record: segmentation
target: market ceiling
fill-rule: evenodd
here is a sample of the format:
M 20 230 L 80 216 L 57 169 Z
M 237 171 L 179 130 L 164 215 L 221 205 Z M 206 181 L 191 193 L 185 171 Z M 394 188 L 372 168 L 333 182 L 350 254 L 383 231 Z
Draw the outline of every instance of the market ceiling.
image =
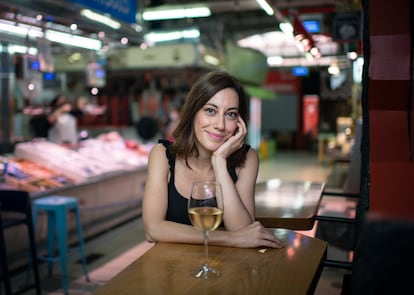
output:
M 7 14 L 13 13 L 35 18 L 40 14 L 45 16 L 45 20 L 53 23 L 57 26 L 69 26 L 73 23 L 77 23 L 79 32 L 86 35 L 95 36 L 101 31 L 105 31 L 106 37 L 111 42 L 120 42 L 122 37 L 127 37 L 130 44 L 141 44 L 144 40 L 144 36 L 147 32 L 162 30 L 182 29 L 190 27 L 199 27 L 201 42 L 215 48 L 220 48 L 224 42 L 231 40 L 236 41 L 243 37 L 255 34 L 279 30 L 279 24 L 282 18 L 292 19 L 293 12 L 301 18 L 312 18 L 320 20 L 323 34 L 331 35 L 331 23 L 333 13 L 357 9 L 359 1 L 353 0 L 267 0 L 267 3 L 276 10 L 274 15 L 267 15 L 255 0 L 230 0 L 226 1 L 214 0 L 201 1 L 187 0 L 137 0 L 138 13 L 134 24 L 121 22 L 121 29 L 112 29 L 107 26 L 88 19 L 80 15 L 82 5 L 70 1 L 58 0 L 20 0 L 6 1 L 0 0 L 0 18 L 5 18 Z M 192 4 L 205 4 L 211 9 L 211 16 L 203 18 L 189 18 L 178 20 L 150 21 L 143 21 L 141 13 L 147 9 L 170 5 L 189 5 Z

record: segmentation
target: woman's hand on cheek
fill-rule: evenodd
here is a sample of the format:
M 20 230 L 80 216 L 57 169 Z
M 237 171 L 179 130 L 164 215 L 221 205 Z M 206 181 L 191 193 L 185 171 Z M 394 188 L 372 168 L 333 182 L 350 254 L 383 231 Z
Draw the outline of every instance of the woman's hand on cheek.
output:
M 220 156 L 226 159 L 233 153 L 242 147 L 247 133 L 247 129 L 246 125 L 243 120 L 239 117 L 237 124 L 237 128 L 235 130 L 234 134 L 230 137 L 227 140 L 222 146 L 217 149 L 214 153 L 216 156 Z

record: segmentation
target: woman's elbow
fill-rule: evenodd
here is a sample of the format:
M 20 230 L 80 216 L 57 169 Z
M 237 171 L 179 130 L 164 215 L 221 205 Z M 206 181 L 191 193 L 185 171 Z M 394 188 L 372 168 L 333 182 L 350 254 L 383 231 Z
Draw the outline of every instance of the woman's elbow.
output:
M 154 243 L 157 242 L 157 241 L 153 239 L 150 235 L 146 234 L 145 233 L 146 242 L 150 243 Z
M 152 243 L 157 242 L 156 238 L 155 240 L 154 237 L 149 233 L 151 232 L 145 231 L 145 238 L 147 242 Z
M 144 226 L 145 236 L 146 241 L 151 243 L 158 242 L 158 240 L 155 233 L 154 226 L 146 225 Z

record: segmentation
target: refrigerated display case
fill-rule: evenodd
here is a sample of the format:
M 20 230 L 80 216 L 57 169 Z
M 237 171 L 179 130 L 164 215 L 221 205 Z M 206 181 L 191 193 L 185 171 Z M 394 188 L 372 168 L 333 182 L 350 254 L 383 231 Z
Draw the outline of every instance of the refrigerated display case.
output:
M 41 197 L 55 195 L 76 197 L 79 201 L 81 220 L 85 239 L 107 230 L 126 221 L 141 216 L 141 205 L 146 178 L 148 153 L 143 149 L 131 149 L 117 142 L 95 139 L 84 143 L 76 149 L 72 149 L 45 141 L 17 143 L 15 147 L 14 153 L 8 157 L 1 157 L 7 164 L 7 170 L 5 178 L 8 187 L 30 191 L 33 200 Z M 11 257 L 19 257 L 19 253 L 28 248 L 28 244 L 24 242 L 26 233 L 24 227 L 8 233 L 6 238 L 11 245 Z M 47 222 L 46 216 L 39 216 L 36 233 L 40 251 L 44 248 Z M 76 229 L 73 218 L 69 218 L 68 223 L 69 242 L 76 242 Z

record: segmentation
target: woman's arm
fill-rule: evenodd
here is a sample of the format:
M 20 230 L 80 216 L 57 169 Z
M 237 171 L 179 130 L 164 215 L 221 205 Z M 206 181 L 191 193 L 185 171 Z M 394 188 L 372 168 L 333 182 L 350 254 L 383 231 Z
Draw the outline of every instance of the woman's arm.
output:
M 168 190 L 169 168 L 168 160 L 166 156 L 166 148 L 161 144 L 157 144 L 151 151 L 149 156 L 147 176 L 143 201 L 143 217 L 146 239 L 151 242 L 168 242 L 191 243 L 199 244 L 203 242 L 203 238 L 200 232 L 191 226 L 165 220 L 168 203 Z
M 224 207 L 224 214 L 223 218 L 226 229 L 232 231 L 244 228 L 254 222 L 254 191 L 258 170 L 258 159 L 257 152 L 251 149 L 250 149 L 246 156 L 246 161 L 244 167 L 241 168 L 238 174 L 238 179 L 236 183 L 234 183 L 227 169 L 227 160 L 222 158 L 216 159 L 215 162 L 215 172 L 216 180 L 221 184 L 223 193 Z
M 147 178 L 143 201 L 143 219 L 146 237 L 149 242 L 169 242 L 199 244 L 203 244 L 203 235 L 192 226 L 164 220 L 165 219 L 168 203 L 168 188 L 169 166 L 165 151 L 165 147 L 158 143 L 150 152 L 148 165 Z M 217 230 L 209 234 L 209 244 L 216 245 L 246 248 L 252 248 L 262 246 L 277 248 L 283 247 L 280 241 L 275 238 L 273 234 L 256 221 L 238 230 L 230 231 Z
M 255 220 L 255 190 L 258 173 L 259 165 L 259 157 L 257 151 L 251 148 L 250 148 L 246 156 L 246 160 L 244 166 L 240 168 L 238 175 L 238 179 L 236 183 L 236 187 L 241 199 L 249 214 L 253 221 Z
M 213 153 L 212 158 L 212 163 L 216 180 L 221 183 L 223 192 L 224 206 L 224 214 L 223 218 L 226 229 L 233 231 L 244 228 L 251 224 L 255 220 L 254 209 L 254 191 L 258 170 L 258 159 L 257 152 L 251 149 L 247 153 L 245 162 L 243 167 L 239 168 L 238 175 L 238 179 L 236 185 L 233 181 L 227 169 L 227 162 L 229 157 L 237 150 L 243 147 L 245 138 L 247 134 L 247 126 L 240 116 L 237 123 L 237 128 L 234 134 Z

